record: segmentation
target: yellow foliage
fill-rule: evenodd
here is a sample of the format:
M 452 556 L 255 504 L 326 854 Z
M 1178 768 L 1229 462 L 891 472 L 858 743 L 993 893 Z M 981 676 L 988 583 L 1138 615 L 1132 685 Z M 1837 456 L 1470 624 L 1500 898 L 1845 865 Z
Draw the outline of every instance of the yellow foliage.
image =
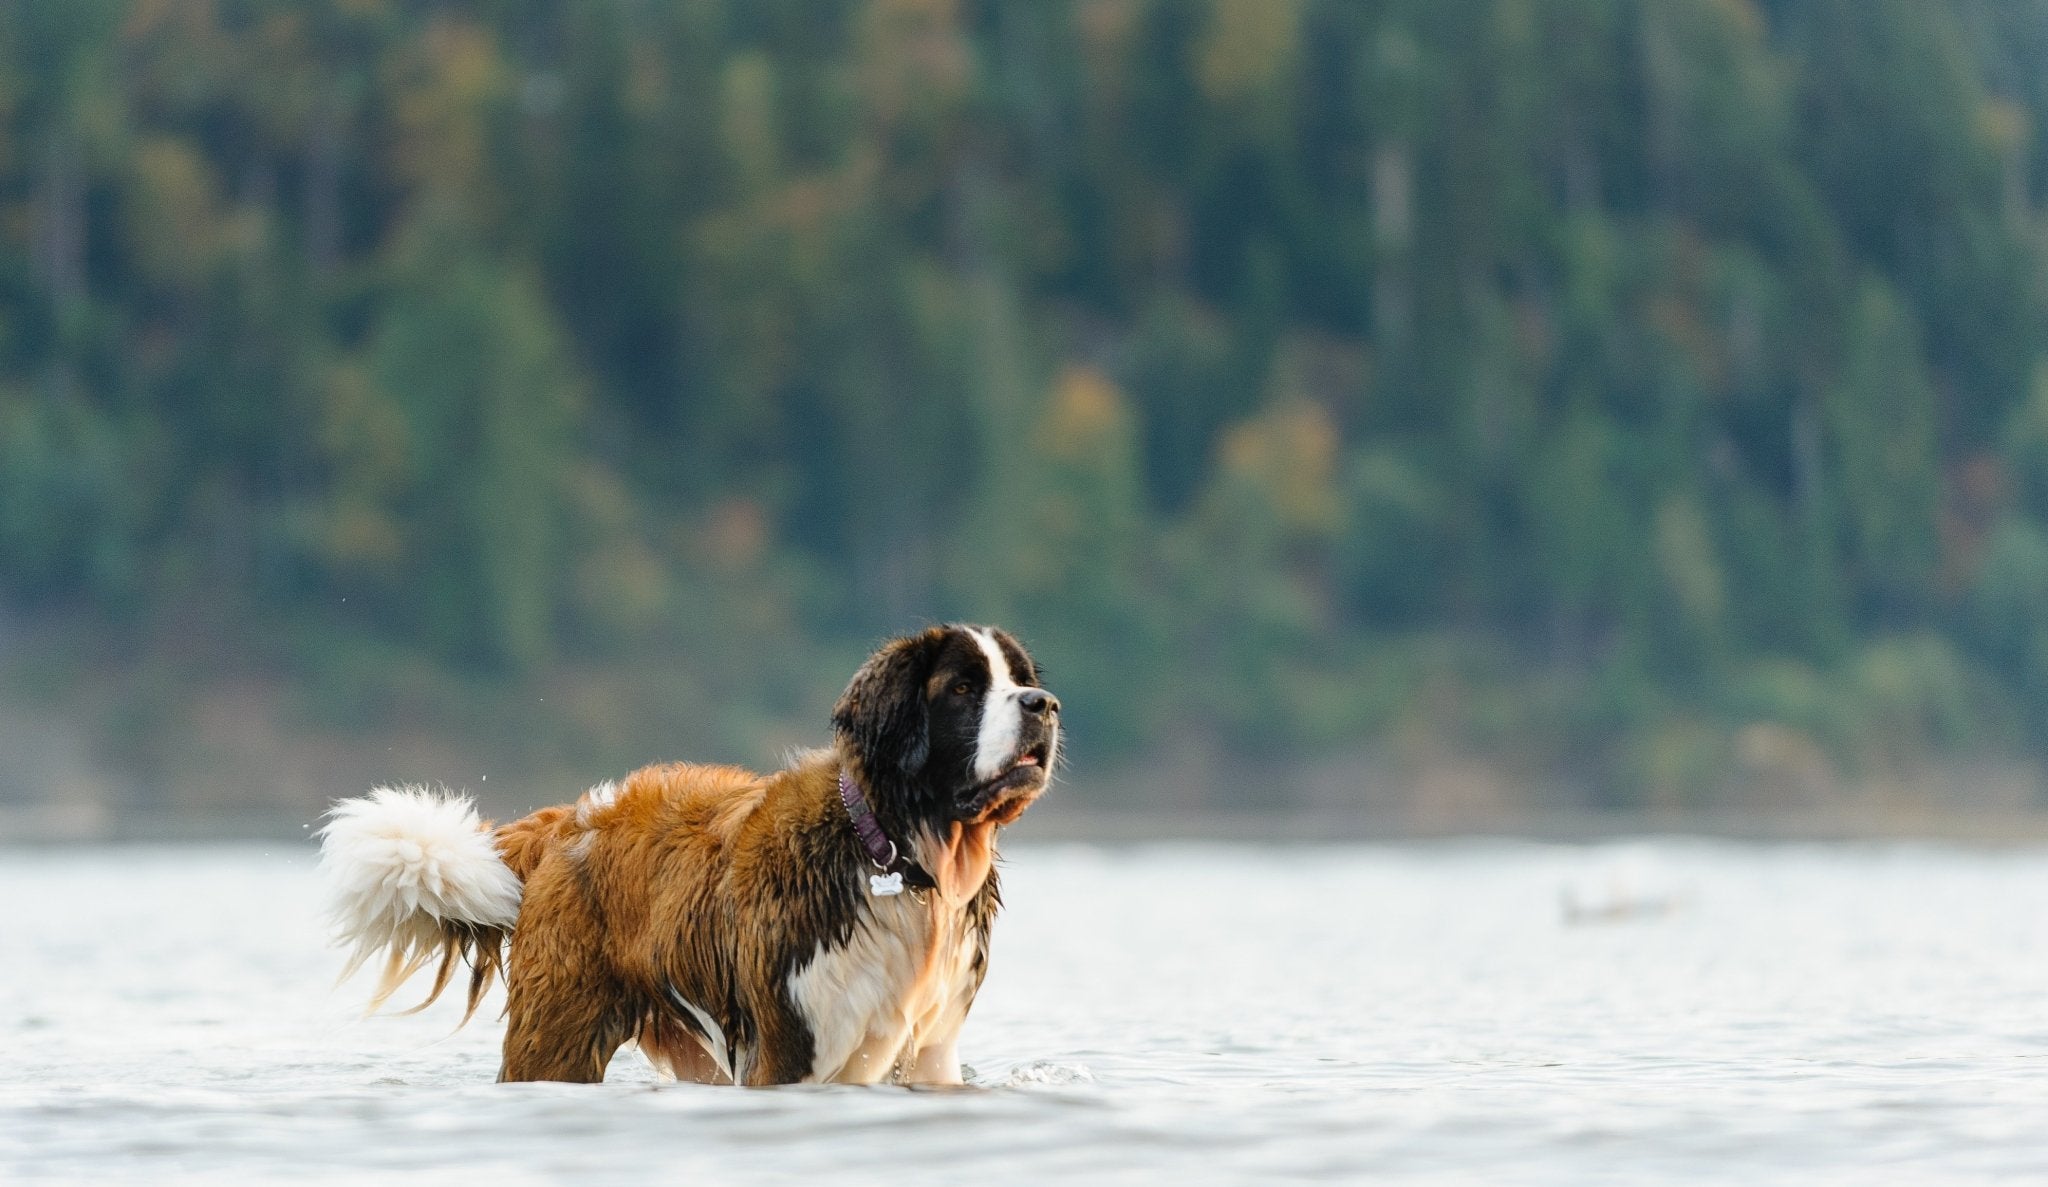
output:
M 218 184 L 207 164 L 187 144 L 166 138 L 154 138 L 140 145 L 133 156 L 135 239 L 144 267 L 159 280 L 188 284 L 201 280 L 218 257 L 230 227 L 221 209 Z
M 1214 0 L 1209 27 L 1199 49 L 1198 72 L 1207 93 L 1213 98 L 1224 100 L 1240 98 L 1271 87 L 1292 65 L 1300 24 L 1301 0 Z
M 1226 483 L 1258 491 L 1276 514 L 1284 531 L 1323 535 L 1336 529 L 1341 515 L 1341 502 L 1335 481 L 1340 448 L 1339 434 L 1325 409 L 1310 401 L 1289 401 L 1229 430 L 1223 438 L 1220 461 Z
M 452 20 L 435 23 L 393 87 L 401 135 L 394 154 L 401 171 L 418 183 L 461 191 L 482 186 L 491 147 L 488 140 L 488 110 L 509 92 L 509 74 L 488 31 Z
M 1067 367 L 1054 384 L 1049 405 L 1039 427 L 1039 445 L 1048 455 L 1066 461 L 1079 461 L 1099 454 L 1105 447 L 1118 448 L 1128 437 L 1132 421 L 1124 393 L 1096 367 L 1080 364 Z

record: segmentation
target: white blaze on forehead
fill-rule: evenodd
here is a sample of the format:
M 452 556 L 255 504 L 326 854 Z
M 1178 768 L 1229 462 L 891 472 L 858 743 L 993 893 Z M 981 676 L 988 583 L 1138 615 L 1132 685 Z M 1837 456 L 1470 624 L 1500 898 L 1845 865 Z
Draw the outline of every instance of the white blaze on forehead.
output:
M 974 763 L 974 774 L 978 780 L 992 779 L 1002 772 L 1015 756 L 1021 732 L 1022 712 L 1018 700 L 1019 686 L 1016 682 L 1004 653 L 988 631 L 971 628 L 968 633 L 982 651 L 989 667 L 990 683 L 983 705 Z

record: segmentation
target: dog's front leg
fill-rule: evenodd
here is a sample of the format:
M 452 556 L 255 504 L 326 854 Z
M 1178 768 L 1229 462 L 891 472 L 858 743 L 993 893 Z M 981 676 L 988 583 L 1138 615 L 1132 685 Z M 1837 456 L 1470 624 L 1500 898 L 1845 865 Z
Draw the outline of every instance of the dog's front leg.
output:
M 752 1050 L 735 1056 L 736 1063 L 744 1062 L 744 1068 L 735 1066 L 736 1082 L 749 1086 L 768 1086 L 804 1082 L 813 1078 L 815 1056 L 814 1041 L 809 1027 L 799 1015 L 785 1003 L 776 1001 L 756 1011 L 757 1037 Z
M 902 1082 L 906 1084 L 937 1085 L 958 1085 L 963 1082 L 957 1051 L 957 1033 L 921 1047 L 909 1062 L 902 1076 Z
M 806 1082 L 812 1077 L 812 1058 L 807 1034 L 801 1046 L 771 1037 L 764 1028 L 760 1049 L 754 1058 L 747 1062 L 741 1082 L 748 1086 L 770 1086 Z

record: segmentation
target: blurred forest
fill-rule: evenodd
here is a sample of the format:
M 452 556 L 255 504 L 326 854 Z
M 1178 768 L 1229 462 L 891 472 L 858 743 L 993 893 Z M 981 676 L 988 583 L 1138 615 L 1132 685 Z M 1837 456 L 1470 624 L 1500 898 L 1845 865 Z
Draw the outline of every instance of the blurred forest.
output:
M 1940 806 L 1915 773 L 1995 760 L 2032 771 L 2048 740 L 2048 0 L 64 0 L 0 5 L 0 631 L 18 755 L 75 725 L 129 807 L 192 811 L 319 803 L 363 778 L 436 778 L 541 802 L 658 756 L 775 763 L 780 746 L 823 740 L 829 700 L 876 639 L 943 617 L 1003 622 L 1034 646 L 1067 704 L 1083 799 L 1298 808 L 1301 769 L 1338 762 L 1334 804 L 1376 779 L 1487 807 L 1754 808 L 1822 802 L 1868 785 Z

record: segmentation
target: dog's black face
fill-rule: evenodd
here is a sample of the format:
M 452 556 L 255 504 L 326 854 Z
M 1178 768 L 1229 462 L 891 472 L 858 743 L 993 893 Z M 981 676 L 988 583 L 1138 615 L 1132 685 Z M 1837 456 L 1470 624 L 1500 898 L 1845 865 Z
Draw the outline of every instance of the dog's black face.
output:
M 879 813 L 937 825 L 952 820 L 1010 823 L 1043 791 L 1059 752 L 1058 700 L 1039 686 L 1036 667 L 1016 639 L 999 629 L 950 625 L 891 642 L 875 653 L 855 676 L 834 709 L 833 723 L 844 744 L 859 763 Z

